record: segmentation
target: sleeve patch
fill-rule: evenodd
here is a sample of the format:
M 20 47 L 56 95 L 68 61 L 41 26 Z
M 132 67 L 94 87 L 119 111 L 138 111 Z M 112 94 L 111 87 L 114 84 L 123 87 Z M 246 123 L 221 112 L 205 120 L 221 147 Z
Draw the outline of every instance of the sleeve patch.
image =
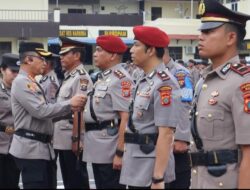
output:
M 245 93 L 243 97 L 244 99 L 244 111 L 249 114 L 250 114 L 250 92 L 246 94 Z
M 86 79 L 80 79 L 80 90 L 85 91 L 87 90 L 87 88 L 89 81 Z
M 122 92 L 122 96 L 126 98 L 129 98 L 131 95 L 131 83 L 128 81 L 123 81 L 122 83 L 121 81 Z
M 169 86 L 163 86 L 159 88 L 158 91 L 160 92 L 161 102 L 162 106 L 169 106 L 171 103 L 171 94 L 172 88 Z

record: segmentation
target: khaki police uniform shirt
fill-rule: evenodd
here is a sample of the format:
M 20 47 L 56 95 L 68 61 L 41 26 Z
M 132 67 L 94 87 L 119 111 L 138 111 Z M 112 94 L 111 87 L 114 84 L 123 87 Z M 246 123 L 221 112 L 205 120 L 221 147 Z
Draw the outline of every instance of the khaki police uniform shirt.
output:
M 158 133 L 158 127 L 163 126 L 175 128 L 178 126 L 179 111 L 178 108 L 180 103 L 180 99 L 178 93 L 179 87 L 173 75 L 168 70 L 162 62 L 151 72 L 141 78 L 138 82 L 135 93 L 132 119 L 135 127 L 139 134 L 154 133 Z M 155 150 L 148 154 L 142 152 L 139 145 L 126 143 L 125 146 L 126 151 L 124 152 L 123 161 L 123 165 L 120 179 L 120 183 L 132 186 L 150 186 L 152 181 L 155 161 Z M 175 180 L 175 165 L 172 151 L 171 150 L 168 166 L 165 175 L 165 182 L 170 182 Z M 131 132 L 129 128 L 127 128 L 127 132 Z M 161 78 L 160 75 L 161 70 L 166 73 L 161 73 Z
M 119 64 L 118 64 L 101 73 L 97 82 L 95 83 L 94 88 L 95 89 L 93 97 L 93 108 L 97 118 L 100 122 L 112 120 L 116 120 L 120 119 L 119 112 L 129 112 L 129 106 L 132 99 L 132 95 L 131 91 L 134 86 L 133 82 L 131 78 L 125 69 Z M 118 129 L 116 134 L 112 135 L 107 133 L 107 128 L 99 131 L 90 131 L 86 132 L 84 140 L 84 148 L 83 161 L 94 163 L 112 163 L 115 153 L 117 147 L 118 135 Z M 91 123 L 95 122 L 91 116 L 90 111 L 90 97 L 88 97 L 88 101 L 85 108 L 84 117 L 86 123 Z
M 250 144 L 250 105 L 249 101 L 250 91 L 250 72 L 242 75 L 232 70 L 231 65 L 235 66 L 239 65 L 240 61 L 238 56 L 236 56 L 226 62 L 224 65 L 220 66 L 213 71 L 210 65 L 204 72 L 203 75 L 204 80 L 203 84 L 199 81 L 196 88 L 196 91 L 201 91 L 198 97 L 198 101 L 196 117 L 198 132 L 203 142 L 203 146 L 205 151 L 228 149 L 230 150 L 239 148 L 239 145 Z M 219 177 L 214 177 L 207 172 L 207 168 L 202 166 L 193 167 L 192 172 L 192 181 L 191 188 L 222 188 L 233 189 L 237 187 L 239 164 L 227 164 L 227 172 L 223 175 Z M 193 152 L 197 151 L 195 145 L 191 146 Z
M 66 72 L 65 74 L 65 78 L 63 81 L 58 94 L 57 101 L 58 102 L 62 102 L 68 100 L 69 100 L 74 96 L 78 94 L 83 94 L 87 95 L 88 92 L 92 90 L 93 86 L 93 84 L 88 74 L 85 70 L 83 64 L 80 64 L 74 69 L 70 72 Z M 64 150 L 71 150 L 72 148 L 72 143 L 71 136 L 72 138 L 73 119 L 64 119 L 66 120 L 62 120 L 55 123 L 55 128 L 54 135 L 53 146 L 55 149 Z M 82 137 L 80 138 L 83 138 L 83 134 L 82 132 Z
M 11 104 L 11 99 L 10 92 L 11 94 L 11 89 L 7 88 L 3 82 L 1 80 L 0 85 L 0 122 L 5 126 L 12 126 L 14 129 L 14 119 L 12 115 Z M 0 132 L 0 154 L 8 154 L 9 149 L 12 137 L 12 135 L 7 134 L 4 132 Z
M 191 135 L 190 126 L 191 125 L 190 120 L 190 116 L 189 112 L 191 109 L 191 105 L 192 97 L 190 97 L 190 101 L 184 101 L 184 98 L 183 100 L 182 96 L 185 92 L 181 91 L 183 90 L 183 82 L 185 86 L 185 80 L 184 82 L 185 77 L 189 77 L 190 81 L 191 79 L 191 78 L 189 70 L 183 66 L 179 64 L 174 62 L 172 58 L 166 66 L 169 70 L 175 77 L 177 80 L 179 84 L 181 89 L 180 88 L 181 102 L 181 106 L 179 118 L 179 125 L 176 129 L 175 136 L 175 140 L 185 141 L 186 142 L 190 142 Z
M 196 85 L 199 80 L 201 76 L 200 72 L 194 65 L 192 69 L 190 69 L 191 76 L 194 86 Z
M 14 81 L 13 80 L 11 95 L 12 108 L 14 119 L 15 130 L 24 129 L 48 135 L 53 135 L 53 131 L 52 118 L 57 117 L 68 114 L 71 109 L 70 105 L 70 101 L 67 101 L 54 104 L 47 104 L 46 100 L 41 87 L 39 87 L 35 80 L 28 76 L 27 72 L 20 70 L 18 75 Z M 48 144 L 15 135 L 14 134 L 9 153 L 18 158 L 27 159 L 40 159 L 49 160 L 54 157 L 54 153 L 52 147 L 48 142 Z
M 59 82 L 55 72 L 52 70 L 45 75 L 42 78 L 39 82 L 42 87 L 44 91 L 45 95 L 46 98 L 49 103 L 55 103 L 56 101 L 56 94 L 59 87 Z

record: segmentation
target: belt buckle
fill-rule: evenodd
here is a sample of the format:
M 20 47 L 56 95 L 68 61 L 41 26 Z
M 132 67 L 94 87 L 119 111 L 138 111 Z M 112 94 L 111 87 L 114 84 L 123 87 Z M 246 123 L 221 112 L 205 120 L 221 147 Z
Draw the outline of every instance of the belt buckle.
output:
M 213 155 L 214 163 L 217 164 L 219 163 L 218 157 L 216 151 L 213 151 Z
M 13 134 L 15 130 L 14 129 L 12 126 L 6 126 L 5 133 L 9 134 Z

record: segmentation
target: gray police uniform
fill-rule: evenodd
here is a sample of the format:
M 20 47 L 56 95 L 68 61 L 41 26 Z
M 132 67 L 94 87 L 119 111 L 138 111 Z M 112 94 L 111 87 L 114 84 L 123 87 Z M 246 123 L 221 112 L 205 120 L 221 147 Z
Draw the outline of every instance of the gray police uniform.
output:
M 144 72 L 142 72 L 144 71 L 135 65 L 136 64 L 130 63 L 121 63 L 121 64 L 130 75 L 132 78 L 132 79 L 135 83 L 142 77 Z
M 170 72 L 174 75 L 178 82 L 180 86 L 180 93 L 181 105 L 179 117 L 179 124 L 177 128 L 176 129 L 175 136 L 175 140 L 179 141 L 183 141 L 189 144 L 191 136 L 190 125 L 191 124 L 189 111 L 191 110 L 191 104 L 193 97 L 193 87 L 189 70 L 183 66 L 179 64 L 174 62 L 172 58 L 166 65 Z M 175 166 L 176 180 L 171 183 L 165 185 L 170 189 L 183 188 L 185 189 L 190 187 L 191 170 L 189 162 L 189 157 L 187 151 L 182 153 L 178 152 L 179 153 L 174 153 L 175 162 Z
M 64 101 L 69 100 L 75 95 L 79 94 L 83 94 L 87 95 L 88 92 L 92 90 L 93 84 L 89 76 L 85 70 L 82 63 L 80 65 L 70 72 L 66 72 L 64 81 L 63 81 L 58 94 L 57 101 L 59 103 Z M 60 150 L 71 150 L 72 148 L 72 138 L 71 140 L 72 135 L 73 121 L 72 119 L 64 119 L 55 123 L 55 127 L 53 145 L 54 148 Z M 83 131 L 82 133 L 82 139 L 83 137 Z
M 124 68 L 119 64 L 118 64 L 103 72 L 99 76 L 99 80 L 95 83 L 94 87 L 93 102 L 92 100 L 93 107 L 96 117 L 99 122 L 110 121 L 114 121 L 114 129 L 105 128 L 101 130 L 91 130 L 91 123 L 96 123 L 96 121 L 92 118 L 91 114 L 90 103 L 90 97 L 88 97 L 88 100 L 84 114 L 85 121 L 90 126 L 85 130 L 88 130 L 85 135 L 84 142 L 85 147 L 84 149 L 83 160 L 87 162 L 96 163 L 113 163 L 113 160 L 117 146 L 118 134 L 118 128 L 119 124 L 118 120 L 120 120 L 119 111 L 125 112 L 129 112 L 129 104 L 132 98 L 131 91 L 133 87 L 133 82 L 131 78 Z
M 46 98 L 49 103 L 55 103 L 56 101 L 56 95 L 57 91 L 59 88 L 59 82 L 55 72 L 52 69 L 51 71 L 44 76 L 43 76 L 39 82 L 42 87 L 44 91 L 45 95 Z
M 138 134 L 158 134 L 158 126 L 166 126 L 174 128 L 178 127 L 178 117 L 179 113 L 178 108 L 180 99 L 178 93 L 179 87 L 173 75 L 168 71 L 163 63 L 161 63 L 150 73 L 142 77 L 139 81 L 137 85 L 134 97 L 132 120 L 132 125 L 129 121 L 129 126 L 126 133 L 130 134 L 129 136 L 134 133 L 134 128 Z M 155 150 L 153 150 L 146 152 L 143 146 L 135 143 L 128 143 L 125 133 L 125 146 L 126 150 L 123 157 L 123 164 L 120 181 L 121 184 L 125 184 L 130 186 L 147 187 L 151 185 L 153 175 L 155 158 Z M 169 162 L 165 175 L 165 182 L 172 182 L 175 178 L 175 166 L 173 154 L 171 151 Z M 147 142 L 142 143 L 145 144 L 150 144 L 153 140 L 155 144 L 157 139 L 145 138 Z
M 192 165 L 193 163 L 191 188 L 227 188 L 225 189 L 237 188 L 238 180 L 240 158 L 238 156 L 238 151 L 239 145 L 250 144 L 250 130 L 249 126 L 250 122 L 250 97 L 250 69 L 244 65 L 240 63 L 239 57 L 235 56 L 224 64 L 213 70 L 211 65 L 204 70 L 203 77 L 198 83 L 196 87 L 196 92 L 198 101 L 197 105 L 196 122 L 198 133 L 203 143 L 203 151 L 209 151 L 208 156 L 205 157 L 209 160 L 201 160 L 197 148 L 197 146 L 192 145 L 192 153 L 196 158 L 192 159 Z M 205 163 L 211 166 L 204 166 Z
M 26 72 L 22 70 L 20 70 L 19 74 L 13 82 L 12 87 L 11 95 L 12 109 L 14 117 L 15 130 L 18 131 L 19 129 L 26 130 L 46 135 L 51 136 L 53 135 L 53 131 L 52 118 L 57 117 L 68 114 L 71 110 L 70 105 L 70 101 L 67 101 L 54 104 L 47 104 L 47 103 L 42 90 L 34 80 L 28 76 Z M 37 159 L 50 160 L 54 158 L 54 152 L 50 143 L 45 143 L 32 139 L 33 134 L 25 134 L 31 138 L 21 137 L 20 135 L 14 134 L 9 153 L 18 158 L 27 159 Z
M 11 92 L 9 88 L 6 88 L 6 87 L 3 82 L 0 82 L 0 100 L 1 104 L 0 109 L 0 123 L 1 121 L 0 128 L 0 154 L 8 155 L 10 144 L 11 143 L 12 135 L 5 133 L 6 129 L 7 126 L 12 128 L 14 131 L 14 119 L 12 115 L 11 104 L 11 99 L 10 94 Z

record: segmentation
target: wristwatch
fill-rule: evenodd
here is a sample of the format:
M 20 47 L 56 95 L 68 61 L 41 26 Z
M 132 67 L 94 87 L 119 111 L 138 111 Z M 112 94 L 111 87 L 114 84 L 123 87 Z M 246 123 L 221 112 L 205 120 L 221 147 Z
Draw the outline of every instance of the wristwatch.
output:
M 77 142 L 78 140 L 78 136 L 72 136 L 71 139 L 73 143 Z
M 115 151 L 116 156 L 121 157 L 123 157 L 124 151 L 117 149 L 116 148 L 116 153 Z
M 163 182 L 164 182 L 164 177 L 160 178 L 158 178 L 152 177 L 152 183 L 157 184 Z

